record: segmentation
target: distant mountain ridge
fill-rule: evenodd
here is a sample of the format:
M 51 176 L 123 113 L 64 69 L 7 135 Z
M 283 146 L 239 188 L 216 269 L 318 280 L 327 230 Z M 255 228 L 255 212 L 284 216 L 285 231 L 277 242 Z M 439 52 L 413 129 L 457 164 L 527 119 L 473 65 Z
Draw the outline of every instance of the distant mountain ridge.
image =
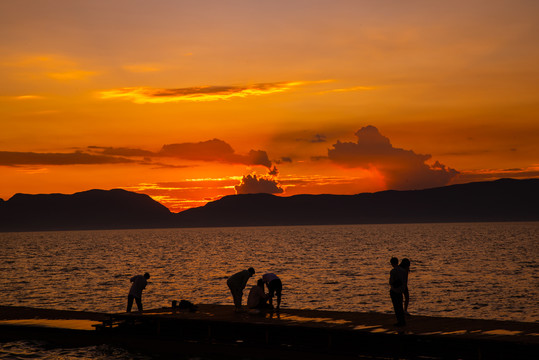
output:
M 94 229 L 140 228 L 170 227 L 172 215 L 168 209 L 147 195 L 135 193 L 120 189 L 107 190 L 99 190 L 95 189 L 70 195 L 60 194 L 40 194 L 36 195 L 20 194 L 15 195 L 7 201 L 0 202 L 0 231 L 67 230 Z
M 501 179 L 497 181 L 469 183 L 422 190 L 404 191 L 386 191 L 353 195 L 298 195 L 283 197 L 267 194 L 229 195 L 201 207 L 189 209 L 179 213 L 172 213 L 164 206 L 145 195 L 119 189 L 109 190 L 91 190 L 70 195 L 58 194 L 45 194 L 37 195 L 17 194 L 6 201 L 0 200 L 0 231 L 21 231 L 144 228 L 299 225 L 446 222 L 507 221 L 539 221 L 539 179 L 516 180 L 512 179 Z

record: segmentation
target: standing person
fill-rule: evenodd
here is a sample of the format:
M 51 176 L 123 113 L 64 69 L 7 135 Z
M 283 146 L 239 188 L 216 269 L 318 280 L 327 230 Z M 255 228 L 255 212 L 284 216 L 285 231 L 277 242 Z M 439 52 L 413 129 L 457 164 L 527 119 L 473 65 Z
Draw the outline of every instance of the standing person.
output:
M 130 281 L 132 284 L 128 296 L 127 312 L 131 312 L 134 299 L 136 302 L 138 311 L 141 312 L 143 311 L 142 300 L 141 301 L 142 296 L 142 292 L 145 288 L 147 284 L 147 279 L 150 279 L 150 274 L 146 272 L 144 275 L 138 275 L 131 277 Z
M 242 303 L 243 291 L 250 277 L 252 277 L 255 273 L 255 269 L 251 267 L 246 270 L 243 270 L 229 277 L 227 281 L 227 284 L 232 294 L 236 311 L 240 311 Z
M 408 286 L 408 277 L 410 270 L 410 260 L 406 258 L 403 258 L 399 266 L 404 270 L 404 293 L 403 291 L 404 297 L 404 314 L 409 315 L 408 311 L 407 311 L 410 300 L 410 298 Z
M 273 273 L 267 273 L 262 276 L 262 280 L 266 283 L 269 292 L 268 297 L 269 295 L 269 305 L 273 305 L 272 300 L 275 293 L 277 296 L 277 302 L 276 309 L 279 310 L 280 308 L 282 292 L 282 283 L 279 277 Z
M 389 281 L 390 287 L 390 295 L 394 309 L 397 320 L 396 326 L 403 326 L 406 324 L 404 316 L 403 303 L 404 281 L 404 269 L 398 266 L 398 259 L 394 256 L 390 261 L 393 268 L 390 272 L 390 277 Z
M 256 285 L 253 285 L 250 291 L 248 296 L 247 305 L 249 309 L 269 309 L 274 308 L 267 303 L 268 295 L 264 291 L 264 280 L 259 279 Z

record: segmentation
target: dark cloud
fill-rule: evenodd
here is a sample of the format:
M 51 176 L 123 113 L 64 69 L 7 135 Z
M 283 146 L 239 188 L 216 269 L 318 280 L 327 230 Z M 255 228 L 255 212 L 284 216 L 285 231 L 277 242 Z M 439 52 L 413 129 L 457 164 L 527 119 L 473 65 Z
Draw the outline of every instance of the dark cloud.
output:
M 208 140 L 208 141 L 193 143 L 181 143 L 164 145 L 158 153 L 158 155 L 190 160 L 201 161 L 219 161 L 226 162 L 230 157 L 234 156 L 234 151 L 232 147 L 224 141 L 218 139 Z
M 272 166 L 274 167 L 272 168 L 268 171 L 268 175 L 272 176 L 276 176 L 280 173 L 279 172 L 276 166 Z
M 283 193 L 284 191 L 281 187 L 277 181 L 269 177 L 258 176 L 255 174 L 243 176 L 240 185 L 235 186 L 236 194 L 262 193 L 277 194 Z
M 320 134 L 316 134 L 312 135 L 308 134 L 305 134 L 305 131 L 300 133 L 298 138 L 298 134 L 295 135 L 297 136 L 293 139 L 297 142 L 319 143 L 322 143 L 327 141 L 327 139 L 326 135 Z M 291 135 L 287 135 L 288 138 Z
M 24 152 L 18 152 L 0 151 L 0 166 L 40 165 L 77 165 L 81 164 L 85 165 L 92 164 L 108 164 L 131 163 L 135 161 L 128 159 L 121 157 L 102 155 L 94 155 L 78 151 L 69 153 L 46 153 Z
M 457 175 L 457 171 L 437 162 L 432 165 L 425 164 L 432 156 L 417 154 L 412 151 L 393 147 L 388 138 L 380 134 L 377 128 L 373 126 L 365 126 L 355 133 L 358 139 L 357 143 L 339 141 L 333 145 L 333 149 L 328 149 L 328 158 L 333 162 L 342 166 L 353 168 L 355 167 L 369 169 L 373 168 L 383 175 L 388 188 L 400 190 L 409 189 L 420 189 L 446 185 Z
M 326 136 L 321 134 L 315 134 L 313 138 L 309 142 L 316 143 L 326 142 Z
M 0 152 L 0 166 L 37 165 L 60 165 L 93 164 L 136 163 L 143 165 L 152 165 L 159 168 L 184 168 L 192 165 L 167 164 L 162 162 L 155 162 L 155 160 L 167 157 L 184 160 L 212 162 L 219 162 L 227 164 L 241 164 L 249 166 L 263 166 L 271 170 L 272 164 L 264 150 L 251 150 L 245 155 L 235 153 L 234 149 L 227 143 L 218 139 L 205 141 L 194 143 L 181 143 L 164 145 L 160 151 L 154 152 L 137 148 L 89 146 L 83 150 L 78 150 L 74 152 L 64 153 L 11 152 L 7 151 Z
M 282 157 L 279 161 L 279 163 L 292 163 L 292 158 L 290 157 Z
M 195 143 L 184 143 L 164 145 L 157 155 L 177 158 L 179 159 L 199 161 L 211 161 L 234 164 L 243 164 L 251 166 L 261 165 L 271 169 L 272 164 L 266 152 L 261 150 L 250 150 L 247 155 L 236 154 L 233 148 L 227 143 L 218 139 L 213 139 L 207 141 Z
M 98 152 L 105 155 L 117 156 L 134 157 L 150 157 L 155 156 L 155 153 L 147 150 L 132 148 L 127 148 L 121 147 L 117 148 L 113 147 L 107 147 L 89 146 L 88 148 L 89 150 Z

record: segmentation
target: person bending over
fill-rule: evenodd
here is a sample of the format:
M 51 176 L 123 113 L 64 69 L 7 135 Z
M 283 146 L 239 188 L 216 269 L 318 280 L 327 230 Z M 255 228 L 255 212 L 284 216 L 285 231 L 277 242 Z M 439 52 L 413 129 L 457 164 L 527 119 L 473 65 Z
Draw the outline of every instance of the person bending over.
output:
M 150 274 L 146 272 L 144 275 L 138 275 L 134 276 L 129 280 L 132 284 L 128 295 L 127 312 L 131 312 L 134 299 L 136 302 L 138 311 L 141 312 L 143 311 L 142 298 L 142 292 L 145 288 L 147 284 L 147 279 L 150 279 Z
M 243 291 L 250 277 L 252 277 L 255 273 L 254 268 L 250 267 L 249 269 L 238 272 L 231 276 L 227 280 L 227 284 L 232 294 L 236 312 L 237 311 L 240 311 L 242 303 Z
M 279 277 L 273 273 L 267 273 L 262 276 L 263 281 L 266 283 L 269 293 L 269 304 L 273 306 L 273 297 L 275 293 L 277 300 L 276 305 L 276 309 L 279 310 L 280 308 L 282 292 L 282 283 Z

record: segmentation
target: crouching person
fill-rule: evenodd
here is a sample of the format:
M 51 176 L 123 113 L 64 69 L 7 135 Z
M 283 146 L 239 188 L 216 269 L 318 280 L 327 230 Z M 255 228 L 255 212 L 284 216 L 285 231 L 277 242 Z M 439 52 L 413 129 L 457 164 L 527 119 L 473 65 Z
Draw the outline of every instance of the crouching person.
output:
M 259 279 L 255 285 L 251 288 L 248 296 L 247 305 L 249 309 L 256 309 L 260 310 L 265 309 L 271 309 L 274 307 L 268 303 L 269 296 L 264 292 L 264 280 Z

